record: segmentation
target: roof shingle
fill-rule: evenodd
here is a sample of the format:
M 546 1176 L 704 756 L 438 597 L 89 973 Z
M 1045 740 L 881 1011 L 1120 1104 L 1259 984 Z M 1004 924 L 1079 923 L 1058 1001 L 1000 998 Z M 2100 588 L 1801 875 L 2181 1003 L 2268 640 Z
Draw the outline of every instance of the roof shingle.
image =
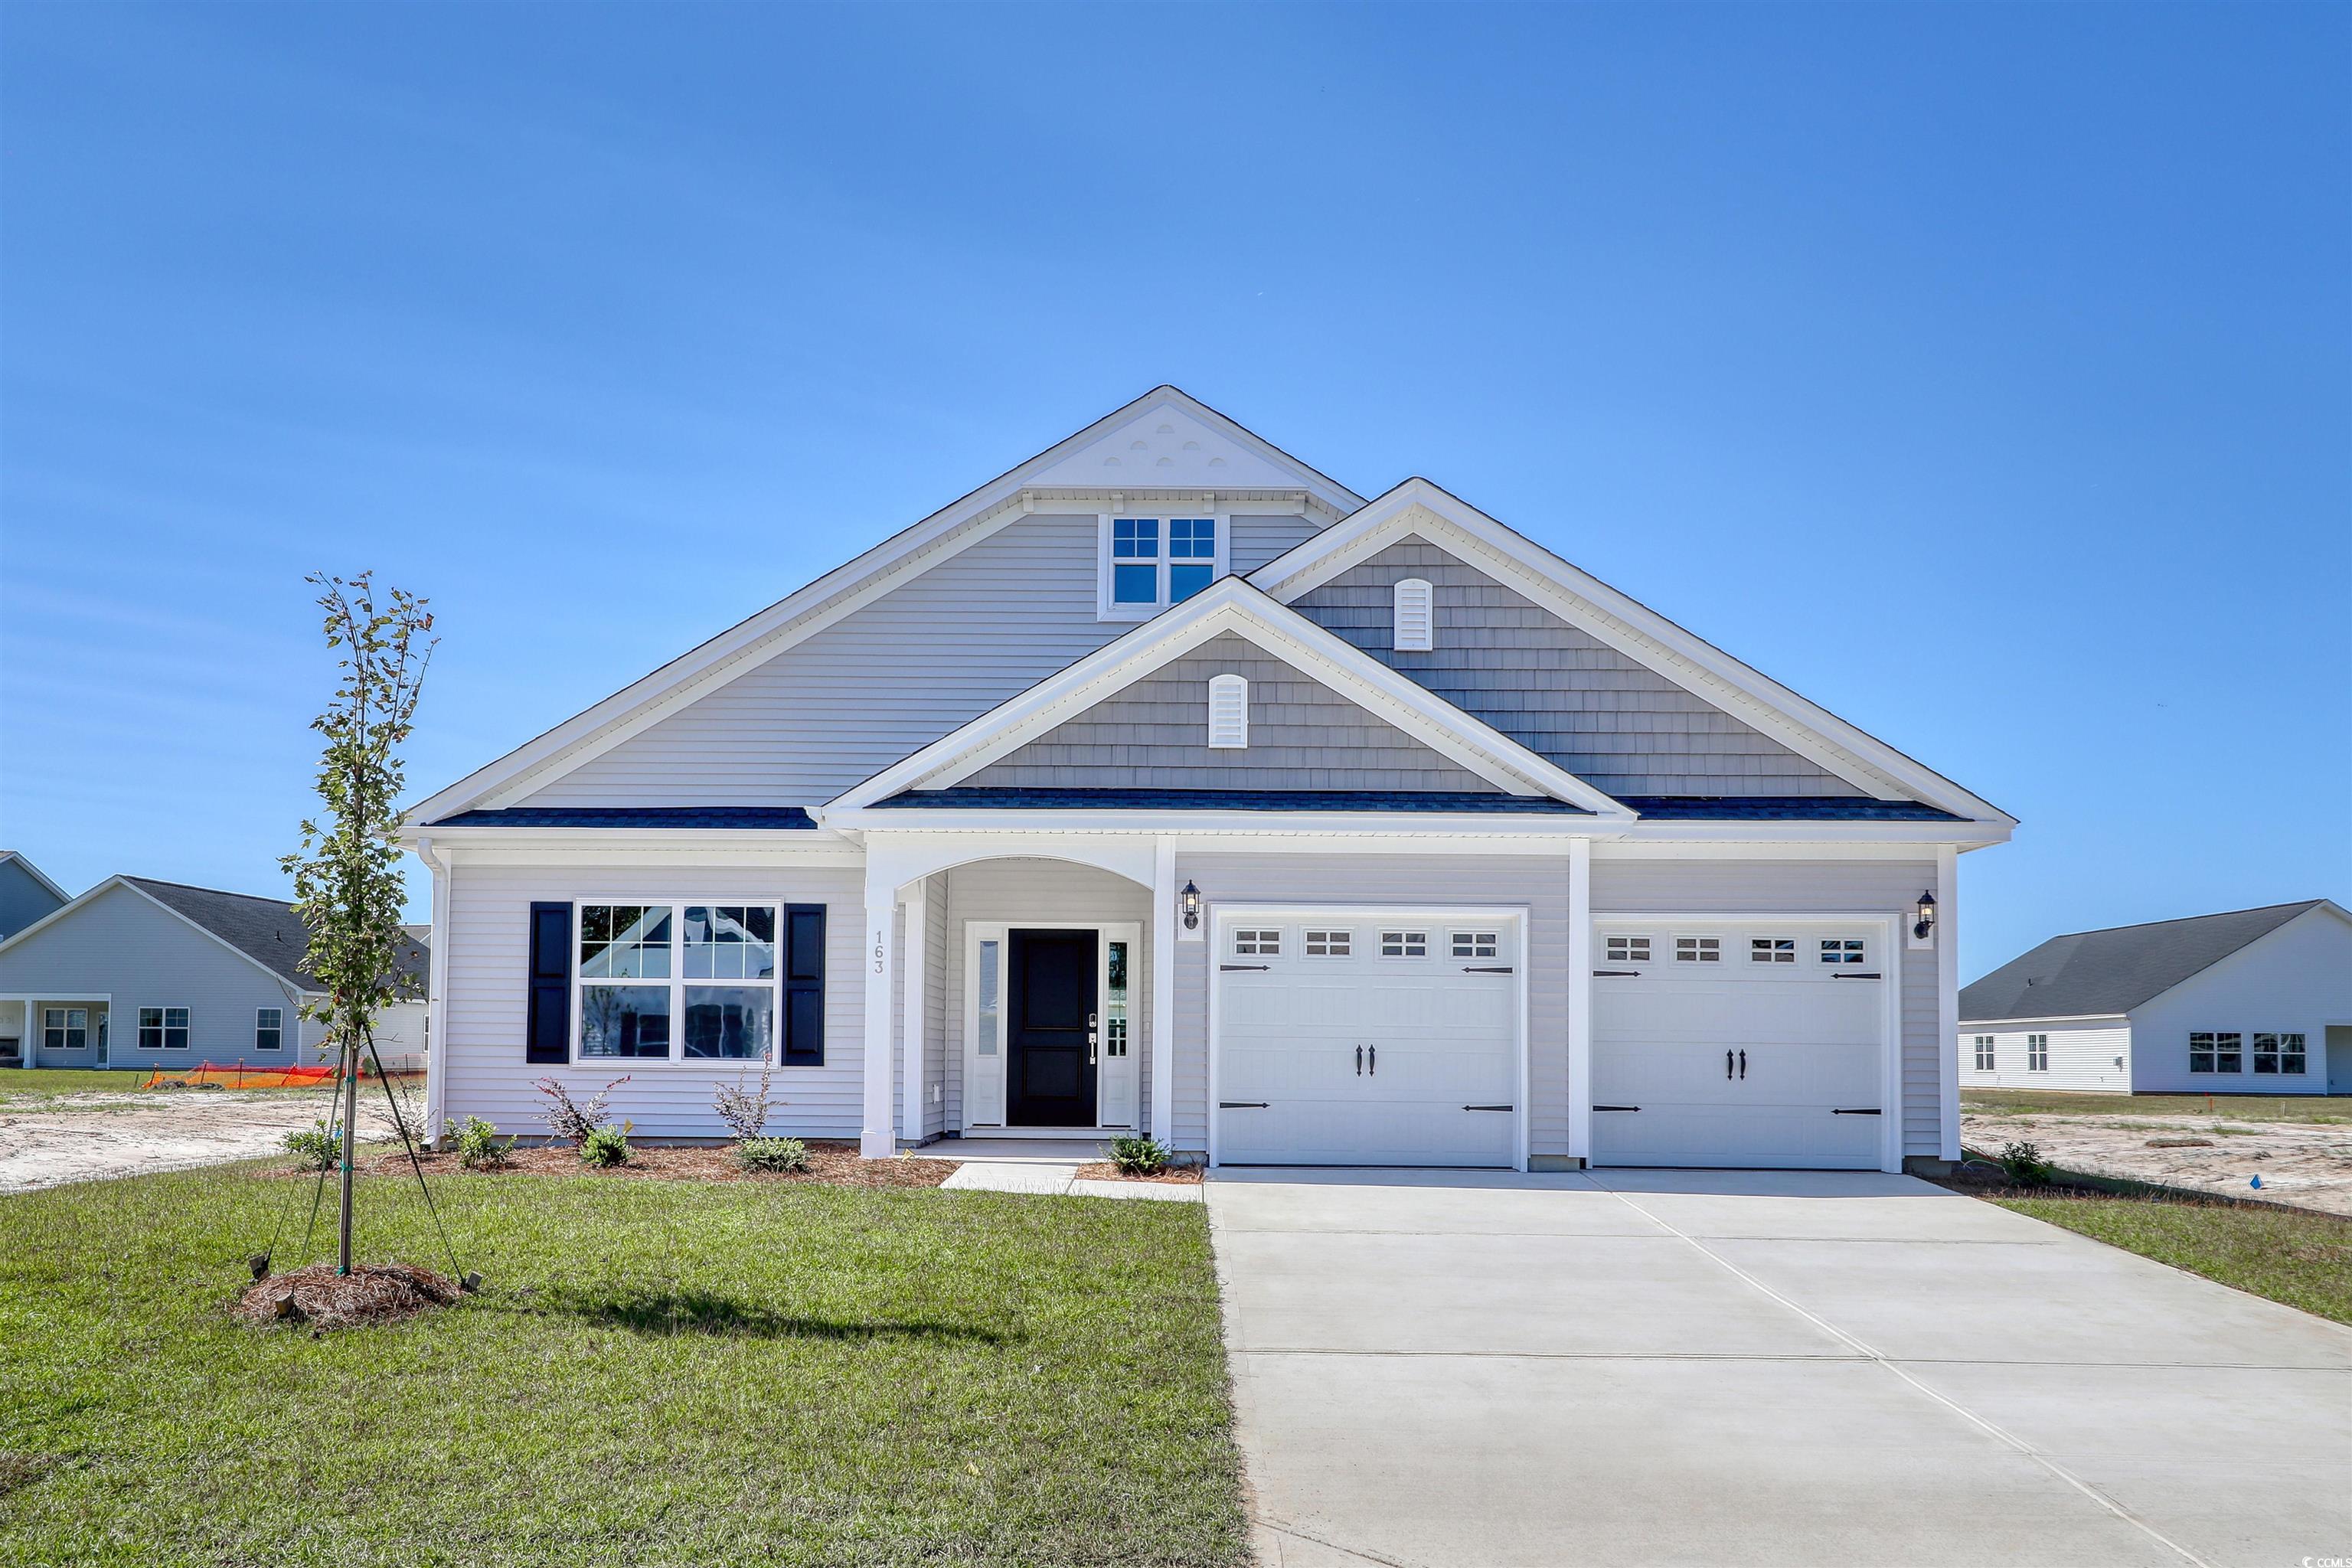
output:
M 1963 1023 L 2010 1019 L 2108 1016 L 2129 1011 L 2327 900 L 2314 900 L 2056 936 L 1960 990 L 1958 1014 Z

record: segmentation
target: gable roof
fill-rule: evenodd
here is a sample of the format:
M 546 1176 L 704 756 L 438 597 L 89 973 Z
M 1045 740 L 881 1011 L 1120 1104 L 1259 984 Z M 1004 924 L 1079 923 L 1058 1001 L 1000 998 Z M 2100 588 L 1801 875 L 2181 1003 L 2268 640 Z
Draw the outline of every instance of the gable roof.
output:
M 1296 490 L 1308 509 L 1333 521 L 1363 506 L 1362 498 L 1180 389 L 1165 384 L 1110 413 L 619 691 L 412 806 L 407 820 L 421 824 L 472 808 L 505 806 L 670 714 L 710 689 L 834 623 L 889 588 L 1024 515 L 1024 495 L 1038 489 L 1147 489 L 1165 487 Z M 1149 421 L 1141 453 L 1106 451 L 1102 444 Z
M 318 981 L 304 969 L 310 931 L 291 905 L 272 899 L 117 874 L 0 943 L 0 952 L 68 919 L 108 890 L 121 887 L 144 898 L 285 984 L 304 991 L 317 990 Z M 427 951 L 409 936 L 396 963 L 401 982 L 422 996 L 425 984 Z
M 2342 910 L 2325 899 L 2056 936 L 1960 990 L 1958 1016 L 1964 1023 L 2019 1018 L 2096 1016 L 2126 1013 L 2315 908 Z
M 56 898 L 61 903 L 70 901 L 71 896 L 44 873 L 28 858 L 14 849 L 0 849 L 0 865 L 13 864 L 28 876 L 43 889 Z
M 1407 536 L 1421 535 L 1486 571 L 1556 615 L 1882 801 L 1916 800 L 1967 819 L 2014 826 L 2013 817 L 1601 581 L 1424 478 L 1412 478 L 1255 571 L 1249 581 L 1287 604 Z
M 877 805 L 905 791 L 948 787 L 1213 637 L 1230 631 L 1302 669 L 1335 691 L 1512 795 L 1558 797 L 1614 820 L 1630 820 L 1631 814 L 1610 796 L 1395 671 L 1237 577 L 1227 577 L 838 796 L 818 814 L 820 818 Z

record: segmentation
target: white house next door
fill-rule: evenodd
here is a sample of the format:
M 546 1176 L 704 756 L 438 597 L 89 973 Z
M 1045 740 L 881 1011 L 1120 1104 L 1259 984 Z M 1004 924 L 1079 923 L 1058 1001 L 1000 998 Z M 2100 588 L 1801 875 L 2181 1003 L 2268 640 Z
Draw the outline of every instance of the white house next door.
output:
M 1518 914 L 1405 907 L 1391 909 L 1220 910 L 1213 939 L 1216 1005 L 1213 1154 L 1220 1163 L 1511 1166 L 1517 1157 L 1521 1082 L 1522 922 Z

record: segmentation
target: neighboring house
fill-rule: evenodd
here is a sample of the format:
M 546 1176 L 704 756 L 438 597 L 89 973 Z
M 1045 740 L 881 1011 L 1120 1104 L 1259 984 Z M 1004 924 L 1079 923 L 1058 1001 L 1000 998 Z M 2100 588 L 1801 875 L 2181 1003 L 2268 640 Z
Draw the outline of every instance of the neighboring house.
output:
M 2352 1094 L 2352 915 L 2329 900 L 2315 900 L 2071 934 L 2052 939 L 1961 990 L 1957 1056 L 1962 1085 L 2125 1093 Z
M 1212 1162 L 1573 1167 L 1581 1163 L 1885 1168 L 1956 1157 L 1954 857 L 2009 838 L 2014 819 L 1422 479 L 1369 501 L 1174 388 L 1157 389 L 412 809 L 404 835 L 434 871 L 434 1121 L 473 1114 L 519 1131 L 537 1126 L 539 1077 L 591 1089 L 629 1074 L 612 1104 L 651 1139 L 721 1136 L 713 1086 L 773 1063 L 782 1131 L 856 1140 L 876 1156 L 944 1135 L 1098 1138 L 1134 1128 Z
M 68 895 L 16 850 L 0 850 L 0 941 L 8 938 L 70 900 Z
M 315 1065 L 320 1026 L 300 1016 L 303 1005 L 321 995 L 302 968 L 309 931 L 292 907 L 279 900 L 117 875 L 0 942 L 0 1066 L 182 1069 L 202 1065 Z M 421 1068 L 425 1062 L 425 949 L 411 942 L 401 967 L 417 999 L 387 1007 L 378 1019 L 379 1047 L 392 1070 Z

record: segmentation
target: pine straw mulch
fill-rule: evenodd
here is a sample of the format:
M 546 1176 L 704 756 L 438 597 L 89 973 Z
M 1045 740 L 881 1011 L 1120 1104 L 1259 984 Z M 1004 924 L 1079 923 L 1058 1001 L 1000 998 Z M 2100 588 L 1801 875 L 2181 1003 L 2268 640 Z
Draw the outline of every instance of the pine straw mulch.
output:
M 255 1324 L 284 1323 L 318 1329 L 396 1321 L 457 1300 L 460 1286 L 432 1270 L 404 1264 L 355 1264 L 350 1276 L 338 1276 L 332 1264 L 321 1263 L 264 1279 L 246 1290 L 231 1311 L 235 1317 Z
M 1170 1165 L 1153 1175 L 1122 1173 L 1113 1163 L 1098 1162 L 1083 1165 L 1076 1171 L 1079 1179 L 1140 1182 L 1167 1184 L 1198 1184 L 1204 1180 L 1203 1169 L 1195 1165 Z
M 606 1179 L 643 1179 L 838 1185 L 869 1188 L 919 1188 L 939 1186 L 957 1169 L 956 1162 L 905 1156 L 876 1160 L 862 1159 L 854 1142 L 809 1142 L 810 1168 L 803 1173 L 745 1172 L 736 1163 L 731 1149 L 724 1146 L 652 1146 L 633 1144 L 626 1165 L 599 1168 L 582 1162 L 574 1146 L 566 1144 L 511 1149 L 503 1166 L 469 1173 L 495 1175 L 584 1175 Z M 380 1155 L 361 1168 L 378 1176 L 405 1176 L 410 1170 L 407 1153 L 395 1150 Z M 454 1152 L 426 1152 L 421 1156 L 427 1176 L 467 1173 Z

